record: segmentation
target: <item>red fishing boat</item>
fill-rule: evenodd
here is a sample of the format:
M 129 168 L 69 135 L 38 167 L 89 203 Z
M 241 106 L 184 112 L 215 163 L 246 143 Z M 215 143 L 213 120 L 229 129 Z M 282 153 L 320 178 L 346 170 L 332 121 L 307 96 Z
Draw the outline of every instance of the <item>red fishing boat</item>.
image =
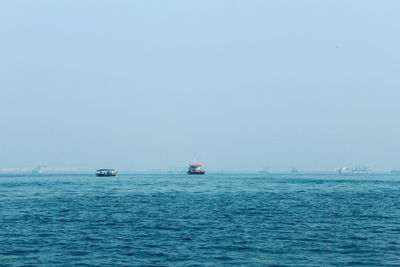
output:
M 205 170 L 201 167 L 203 166 L 199 164 L 191 164 L 189 167 L 189 169 L 187 173 L 187 174 L 192 175 L 203 175 L 205 174 Z

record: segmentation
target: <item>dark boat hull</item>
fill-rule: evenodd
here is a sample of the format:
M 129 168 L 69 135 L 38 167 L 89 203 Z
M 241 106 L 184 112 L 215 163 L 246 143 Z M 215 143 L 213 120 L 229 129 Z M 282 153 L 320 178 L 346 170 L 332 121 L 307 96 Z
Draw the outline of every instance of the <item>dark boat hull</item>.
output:
M 187 174 L 190 175 L 203 175 L 206 173 L 204 172 L 194 172 L 188 171 Z
M 116 174 L 109 174 L 111 175 L 105 174 L 96 174 L 96 176 L 101 177 L 110 177 L 118 175 Z

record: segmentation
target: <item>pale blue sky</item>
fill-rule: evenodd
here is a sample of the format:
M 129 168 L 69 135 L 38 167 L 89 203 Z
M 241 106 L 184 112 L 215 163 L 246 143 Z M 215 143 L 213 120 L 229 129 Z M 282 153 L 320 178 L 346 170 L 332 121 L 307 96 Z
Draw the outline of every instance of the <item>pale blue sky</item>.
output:
M 377 171 L 400 167 L 400 74 L 400 1 L 319 1 L 77 1 L 27 1 L 1 0 L 0 8 L 0 167 L 32 167 L 41 164 L 57 167 L 94 168 L 115 167 L 123 170 L 149 168 L 169 169 L 184 166 L 196 158 L 210 170 L 252 171 L 268 166 L 272 170 L 286 170 L 288 166 L 296 166 L 301 170 L 331 170 L 344 166 L 365 165 Z

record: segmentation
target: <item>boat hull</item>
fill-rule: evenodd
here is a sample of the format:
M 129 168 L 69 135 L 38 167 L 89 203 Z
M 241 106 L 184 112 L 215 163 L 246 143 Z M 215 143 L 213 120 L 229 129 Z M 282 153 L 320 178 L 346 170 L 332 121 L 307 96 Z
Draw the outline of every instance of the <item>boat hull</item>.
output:
M 187 174 L 190 175 L 203 175 L 206 173 L 204 172 L 194 172 L 188 171 Z
M 101 177 L 108 177 L 117 176 L 117 174 L 96 174 L 96 176 Z

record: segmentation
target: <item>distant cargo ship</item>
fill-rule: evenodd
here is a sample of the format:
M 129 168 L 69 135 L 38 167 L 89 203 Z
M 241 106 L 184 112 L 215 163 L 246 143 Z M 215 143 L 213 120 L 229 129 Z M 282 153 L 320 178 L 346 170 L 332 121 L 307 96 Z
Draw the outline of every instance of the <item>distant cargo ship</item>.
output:
M 189 171 L 188 169 L 187 174 L 192 175 L 203 175 L 205 174 L 205 170 L 201 167 L 203 166 L 199 164 L 191 164 L 189 167 Z
M 355 169 L 347 168 L 342 168 L 338 170 L 339 175 L 340 174 L 353 175 L 361 175 L 368 174 L 371 172 L 368 169 L 364 168 L 353 168 Z
M 96 173 L 96 176 L 106 176 L 104 177 L 116 176 L 118 172 L 113 169 L 98 169 Z

